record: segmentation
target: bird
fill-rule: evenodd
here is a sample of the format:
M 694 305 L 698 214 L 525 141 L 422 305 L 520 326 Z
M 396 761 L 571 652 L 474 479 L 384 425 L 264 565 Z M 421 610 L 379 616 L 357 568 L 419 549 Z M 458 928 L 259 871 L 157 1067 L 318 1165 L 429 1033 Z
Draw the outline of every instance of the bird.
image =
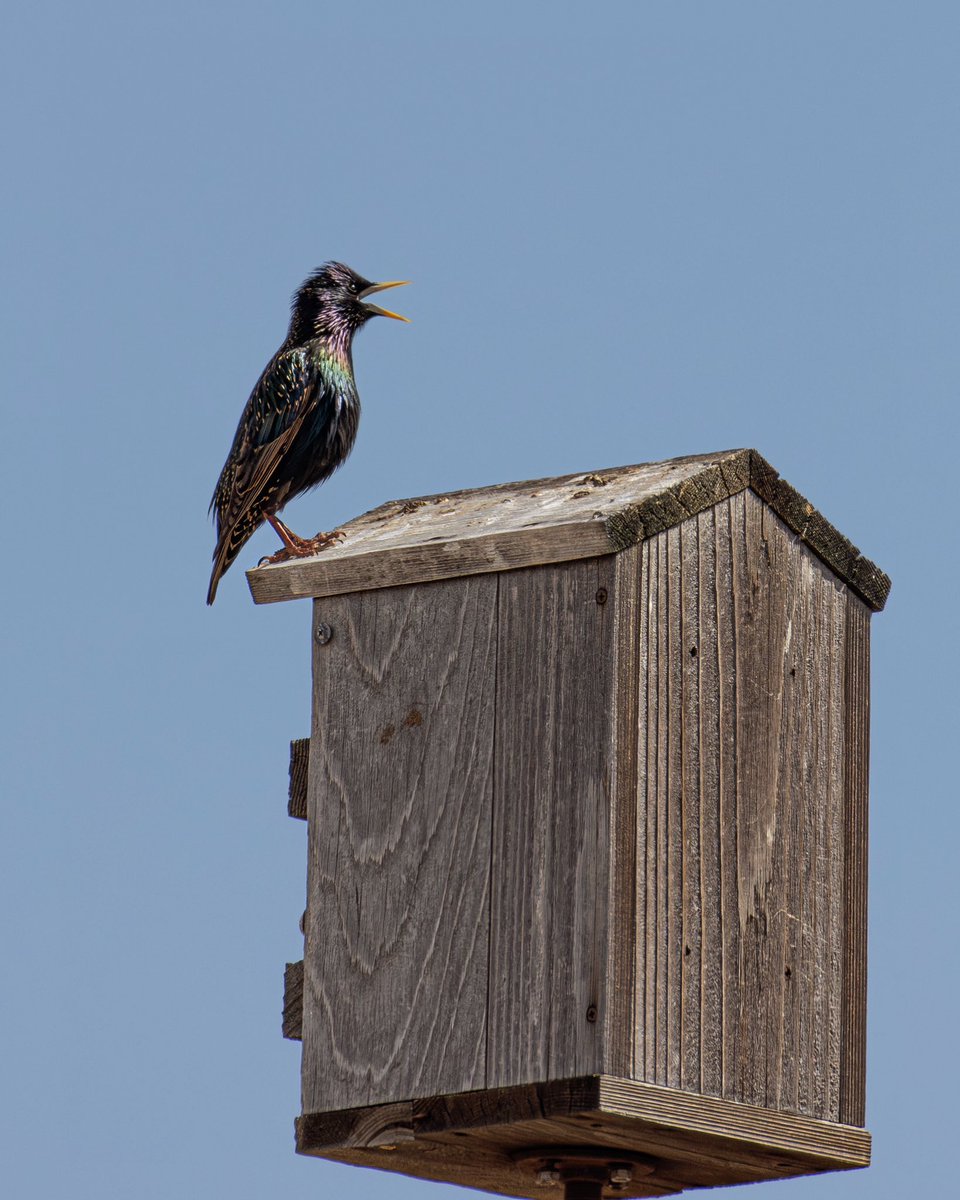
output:
M 360 400 L 354 376 L 352 349 L 355 334 L 375 315 L 405 321 L 409 319 L 367 301 L 368 296 L 409 283 L 405 279 L 374 284 L 340 262 L 328 262 L 314 271 L 293 294 L 288 335 L 260 376 L 245 405 L 208 510 L 215 515 L 217 537 L 206 604 L 213 605 L 220 580 L 246 542 L 265 521 L 271 525 L 284 545 L 267 562 L 312 555 L 344 536 L 340 530 L 300 539 L 276 515 L 288 501 L 321 484 L 346 460 L 354 445 L 360 414 Z

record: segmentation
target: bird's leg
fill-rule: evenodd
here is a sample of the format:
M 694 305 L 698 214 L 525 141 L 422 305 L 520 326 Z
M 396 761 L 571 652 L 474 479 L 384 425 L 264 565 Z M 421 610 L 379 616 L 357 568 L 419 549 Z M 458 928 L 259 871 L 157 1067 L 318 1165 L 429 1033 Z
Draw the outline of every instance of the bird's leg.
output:
M 279 518 L 272 514 L 265 514 L 266 519 L 280 538 L 286 548 L 291 554 L 295 554 L 304 544 L 304 540 L 290 530 Z
M 298 536 L 273 514 L 265 513 L 265 518 L 283 542 L 283 548 L 273 555 L 263 558 L 260 563 L 275 563 L 282 562 L 294 557 L 310 557 L 331 544 L 346 537 L 342 531 L 336 530 L 329 533 L 319 533 L 312 538 L 305 539 Z

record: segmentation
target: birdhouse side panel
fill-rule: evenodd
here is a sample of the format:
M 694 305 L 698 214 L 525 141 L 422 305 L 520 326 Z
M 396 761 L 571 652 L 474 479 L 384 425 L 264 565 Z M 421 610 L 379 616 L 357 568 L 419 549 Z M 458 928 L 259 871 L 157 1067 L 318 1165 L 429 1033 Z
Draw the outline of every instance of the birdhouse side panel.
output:
M 309 850 L 302 1055 L 303 1112 L 321 1112 L 483 1087 L 486 1058 L 486 1015 L 496 636 L 496 575 L 360 593 L 316 601 L 314 612 L 314 702 L 308 794 Z
M 849 607 L 860 603 L 758 497 L 748 490 L 644 542 L 640 576 L 637 864 L 637 980 L 633 1077 L 666 1086 L 835 1121 L 839 1119 L 844 1032 L 862 1024 L 861 1002 L 850 994 L 844 937 L 851 910 L 847 867 L 852 850 L 844 838 L 851 701 L 846 679 Z

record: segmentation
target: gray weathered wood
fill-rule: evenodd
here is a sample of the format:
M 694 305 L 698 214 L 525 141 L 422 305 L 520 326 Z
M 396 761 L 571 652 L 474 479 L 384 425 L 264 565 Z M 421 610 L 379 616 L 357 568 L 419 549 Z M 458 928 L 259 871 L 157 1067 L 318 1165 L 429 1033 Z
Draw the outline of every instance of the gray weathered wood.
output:
M 284 991 L 282 1021 L 282 1034 L 285 1039 L 300 1040 L 302 1036 L 303 994 L 304 965 L 301 961 L 286 964 L 284 975 Z
M 751 487 L 809 547 L 875 609 L 883 608 L 890 580 L 785 481 L 755 450 L 736 450 L 575 475 L 389 502 L 345 524 L 345 540 L 312 558 L 258 567 L 246 573 L 255 602 L 261 603 L 402 585 L 592 557 L 623 550 Z
M 607 601 L 616 581 L 613 556 L 510 573 L 501 578 L 498 632 L 491 915 L 487 1084 L 488 1088 L 602 1070 L 607 984 L 609 794 L 613 747 L 609 735 L 612 682 L 614 609 Z
M 333 631 L 326 645 L 314 640 L 314 712 L 309 773 L 309 855 L 303 1038 L 304 1111 L 357 1107 L 391 1094 L 405 1099 L 445 1089 L 462 1090 L 484 1082 L 496 629 L 496 576 L 481 576 L 470 580 L 342 597 L 317 603 L 314 617 Z
M 870 614 L 866 607 L 851 596 L 847 604 L 845 678 L 844 683 L 845 755 L 844 797 L 843 990 L 841 1060 L 840 1120 L 850 1125 L 863 1126 L 865 1114 L 866 1059 L 868 783 L 869 762 Z
M 543 1084 L 424 1098 L 412 1102 L 332 1114 L 306 1113 L 297 1123 L 297 1145 L 299 1152 L 533 1200 L 544 1194 L 531 1175 L 511 1161 L 513 1155 L 534 1146 L 604 1146 L 615 1156 L 618 1149 L 648 1154 L 656 1161 L 653 1175 L 637 1178 L 618 1194 L 630 1197 L 669 1195 L 688 1187 L 721 1186 L 867 1166 L 871 1140 L 863 1130 L 603 1075 Z
M 641 872 L 637 924 L 638 1023 L 634 1073 L 652 1083 L 838 1120 L 841 1024 L 844 850 L 843 841 L 845 588 L 752 492 L 744 492 L 644 542 L 641 581 L 638 856 Z
M 290 747 L 288 805 L 288 815 L 294 818 L 307 820 L 309 754 L 310 738 L 291 740 Z
M 639 663 L 640 546 L 634 546 L 613 557 L 614 584 L 605 601 L 612 617 L 611 646 L 612 656 L 610 714 L 612 741 L 609 793 L 610 799 L 607 946 L 606 976 L 607 998 L 600 1017 L 604 1022 L 604 1070 L 628 1078 L 634 1074 L 635 1036 L 638 1020 L 637 958 L 636 949 L 637 905 L 637 791 L 638 747 L 637 732 L 640 682 Z

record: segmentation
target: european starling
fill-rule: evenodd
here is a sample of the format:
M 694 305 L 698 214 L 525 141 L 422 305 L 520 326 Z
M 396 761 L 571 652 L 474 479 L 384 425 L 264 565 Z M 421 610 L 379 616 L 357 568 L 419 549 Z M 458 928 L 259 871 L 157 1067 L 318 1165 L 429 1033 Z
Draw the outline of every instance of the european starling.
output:
M 209 508 L 216 511 L 217 537 L 207 603 L 213 604 L 219 581 L 251 534 L 266 520 L 283 541 L 283 548 L 268 561 L 313 554 L 343 535 L 336 531 L 302 540 L 275 516 L 288 501 L 323 482 L 346 460 L 355 441 L 361 405 L 353 373 L 352 342 L 357 331 L 373 316 L 407 319 L 363 300 L 372 294 L 407 282 L 371 283 L 341 263 L 331 262 L 316 270 L 294 294 L 288 336 L 261 375 L 246 404 Z

